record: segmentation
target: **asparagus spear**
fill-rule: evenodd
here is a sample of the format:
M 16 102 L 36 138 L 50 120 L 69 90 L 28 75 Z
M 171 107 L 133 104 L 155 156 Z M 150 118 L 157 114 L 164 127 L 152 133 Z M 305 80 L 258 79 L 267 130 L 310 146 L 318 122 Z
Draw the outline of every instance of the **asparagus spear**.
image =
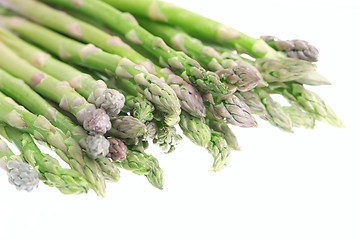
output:
M 225 119 L 231 124 L 242 127 L 256 127 L 257 123 L 255 119 L 252 115 L 249 107 L 235 95 L 231 95 L 226 97 L 218 97 L 208 94 L 203 96 L 203 99 L 206 103 L 209 111 L 213 114 L 215 118 L 219 120 L 221 119 Z
M 129 112 L 133 116 L 139 120 L 144 123 L 152 120 L 153 118 L 153 114 L 154 108 L 152 104 L 142 96 L 134 96 L 127 94 L 125 94 L 126 99 L 124 109 L 124 111 Z
M 268 120 L 271 124 L 280 128 L 285 131 L 290 132 L 292 132 L 292 122 L 288 112 L 286 112 L 280 104 L 274 100 L 266 90 L 262 88 L 256 88 L 254 92 L 258 95 L 266 109 L 266 114 L 261 116 L 264 119 Z
M 110 141 L 109 158 L 110 156 L 113 160 L 114 161 L 122 161 L 126 159 L 128 154 L 128 149 L 126 145 L 119 139 L 115 138 L 111 138 Z
M 40 173 L 41 178 L 47 185 L 58 188 L 62 193 L 67 194 L 76 194 L 87 193 L 89 184 L 78 172 L 71 169 L 67 169 L 62 167 L 57 160 L 49 155 L 42 153 L 35 143 L 30 135 L 26 133 L 23 133 L 16 129 L 11 127 L 6 126 L 2 126 L 3 130 L 1 132 L 6 133 L 6 137 L 10 139 L 20 150 L 24 159 L 34 168 Z
M 230 149 L 225 138 L 223 138 L 222 134 L 212 130 L 211 133 L 211 139 L 208 146 L 207 147 L 208 152 L 213 156 L 214 160 L 212 167 L 210 170 L 216 172 L 220 171 L 225 168 L 229 160 L 228 157 L 230 154 Z
M 261 36 L 261 40 L 262 38 L 268 45 L 277 50 L 280 51 L 284 52 L 288 57 L 293 58 L 299 59 L 311 62 L 316 62 L 318 59 L 318 51 L 315 47 L 311 45 L 306 41 L 297 39 L 293 40 L 283 40 L 276 38 L 278 37 L 270 36 Z
M 188 138 L 194 143 L 199 146 L 206 148 L 209 144 L 211 137 L 211 130 L 209 126 L 206 123 L 204 118 L 197 118 L 188 114 L 184 112 L 182 112 L 181 117 L 179 124 L 182 130 L 184 135 Z
M 228 146 L 233 150 L 240 151 L 240 147 L 238 143 L 238 141 L 234 133 L 229 126 L 226 121 L 222 120 L 215 120 L 210 118 L 208 122 L 209 122 L 209 126 L 215 131 L 222 134 L 223 137 L 226 141 Z
M 253 91 L 243 92 L 238 91 L 233 94 L 236 96 L 247 105 L 248 105 L 250 109 L 252 114 L 260 115 L 261 116 L 267 113 L 264 105 L 258 95 Z
M 161 189 L 163 188 L 163 173 L 156 158 L 152 156 L 145 153 L 140 152 L 136 150 L 129 150 L 126 160 L 116 162 L 115 164 L 138 175 L 145 175 L 150 183 L 155 187 Z
M 222 95 L 227 94 L 227 87 L 219 81 L 219 78 L 213 72 L 208 72 L 200 66 L 197 62 L 182 54 L 177 52 L 166 45 L 163 40 L 151 34 L 137 24 L 131 16 L 129 19 L 129 14 L 125 14 L 106 4 L 100 1 L 88 0 L 82 0 L 80 4 L 75 4 L 70 0 L 50 0 L 45 2 L 47 2 L 69 8 L 87 15 L 96 19 L 111 28 L 125 36 L 131 43 L 139 45 L 159 59 L 160 64 L 165 67 L 171 67 L 173 71 L 180 75 L 180 74 L 197 86 L 199 90 Z M 16 3 L 18 0 L 12 0 L 13 4 L 15 2 L 18 8 L 20 4 Z
M 291 76 L 296 74 L 298 82 L 306 84 L 313 85 L 330 84 L 327 80 L 316 71 L 316 66 L 306 61 L 295 59 L 286 58 L 284 53 L 275 50 L 267 44 L 261 39 L 255 39 L 233 28 L 187 10 L 169 3 L 156 0 L 101 0 L 123 11 L 136 15 L 149 18 L 155 21 L 165 22 L 180 27 L 191 35 L 211 42 L 215 42 L 241 51 L 245 50 L 249 54 L 256 58 L 261 59 L 262 65 L 268 61 L 275 62 L 282 66 L 289 61 L 294 67 L 289 67 Z
M 94 104 L 99 108 L 104 109 L 108 114 L 113 116 L 119 113 L 124 104 L 125 98 L 120 92 L 112 89 L 108 89 L 105 83 L 101 81 L 97 82 L 89 76 L 78 71 L 72 67 L 53 58 L 48 54 L 20 39 L 4 29 L 0 28 L 0 39 L 19 56 L 25 59 L 35 67 L 45 72 L 50 74 L 59 80 L 68 81 L 72 87 L 90 102 Z
M 334 112 L 318 95 L 311 91 L 305 88 L 299 84 L 293 83 L 291 84 L 274 84 L 269 87 L 271 91 L 282 94 L 289 102 L 296 106 L 300 106 L 302 108 L 307 112 L 313 117 L 318 120 L 325 122 L 337 127 L 344 127 L 344 125 Z
M 89 136 L 86 133 L 81 127 L 76 125 L 68 118 L 59 112 L 21 80 L 13 77 L 1 69 L 0 70 L 0 90 L 34 113 L 45 116 L 51 123 L 51 124 L 60 129 L 66 134 L 70 134 L 78 144 L 80 144 L 86 151 L 89 156 L 93 158 L 101 158 L 107 155 L 109 145 L 108 141 L 101 135 Z
M 200 41 L 194 38 L 177 28 L 165 24 L 152 21 L 145 18 L 137 17 L 137 19 L 140 25 L 155 35 L 160 37 L 170 46 L 179 51 L 183 51 L 191 57 L 195 59 L 206 68 L 217 73 L 222 81 L 235 86 L 241 91 L 247 91 L 255 87 L 260 82 L 261 78 L 257 73 L 257 70 L 252 66 L 248 64 L 239 64 L 231 60 L 223 59 L 220 54 L 213 48 L 205 45 Z
M 176 128 L 174 127 L 170 127 L 162 124 L 162 122 L 156 122 L 157 126 L 156 129 L 156 133 L 153 139 L 153 143 L 158 146 L 166 153 L 170 153 L 174 151 L 175 150 L 175 146 L 179 144 L 182 139 L 181 135 L 177 134 L 176 132 Z
M 199 95 L 194 87 L 172 73 L 168 73 L 162 72 L 160 68 L 152 63 L 146 58 L 132 49 L 127 45 L 117 36 L 112 36 L 107 33 L 96 28 L 88 24 L 54 9 L 48 7 L 40 3 L 33 2 L 19 3 L 20 7 L 24 7 L 22 13 L 30 17 L 47 26 L 72 37 L 95 45 L 108 52 L 127 58 L 135 63 L 143 66 L 151 73 L 163 77 L 170 86 L 176 93 L 180 101 L 182 108 L 197 116 L 203 116 L 205 111 Z M 37 8 L 36 12 L 26 10 L 27 3 Z M 74 27 L 80 29 L 81 34 L 74 34 Z
M 0 42 L 0 50 L 2 54 L 0 56 L 0 67 L 2 68 L 11 74 L 22 79 L 30 86 L 42 95 L 58 103 L 61 108 L 72 113 L 83 126 L 87 130 L 92 134 L 103 134 L 109 130 L 111 126 L 109 116 L 101 109 L 96 109 L 94 105 L 90 104 L 80 95 L 66 82 L 66 84 L 40 71 L 24 60 L 19 57 L 8 48 L 4 44 Z
M 112 74 L 118 77 L 117 81 L 124 82 L 133 81 L 133 84 L 136 84 L 136 90 L 141 93 L 161 111 L 167 114 L 166 123 L 171 126 L 177 124 L 180 111 L 180 104 L 173 90 L 164 82 L 155 76 L 149 73 L 145 68 L 135 64 L 126 58 L 122 58 L 116 55 L 110 54 L 102 51 L 91 44 L 85 45 L 44 28 L 40 26 L 19 18 L 12 18 L 2 17 L 1 20 L 14 31 L 47 49 L 64 60 L 69 60 L 77 64 L 89 67 L 105 73 Z
M 95 192 L 100 196 L 104 196 L 104 192 L 105 184 L 103 175 L 98 166 L 95 162 L 83 156 L 81 148 L 74 139 L 65 135 L 62 131 L 54 127 L 46 118 L 41 115 L 37 116 L 29 112 L 21 106 L 17 106 L 13 101 L 13 100 L 7 97 L 0 92 L 0 121 L 5 123 L 19 130 L 33 135 L 38 140 L 47 142 L 50 146 L 54 147 L 57 154 L 75 170 L 79 172 L 84 178 L 88 180 Z
M 315 119 L 312 115 L 307 112 L 303 111 L 300 107 L 293 105 L 291 106 L 285 106 L 283 107 L 284 109 L 289 115 L 292 122 L 293 127 L 304 128 L 308 128 L 313 129 L 315 125 Z
M 138 138 L 144 135 L 146 131 L 146 125 L 143 123 L 138 119 L 131 116 L 119 116 L 119 117 L 112 119 L 112 124 L 113 128 L 109 131 L 109 135 L 120 138 L 121 139 L 134 138 Z
M 38 173 L 35 169 L 25 162 L 21 156 L 15 155 L 4 141 L 0 139 L 0 161 L 5 161 L 6 166 L 5 169 L 8 173 L 9 182 L 15 186 L 19 190 L 24 190 L 29 192 L 33 190 L 38 187 L 39 179 Z

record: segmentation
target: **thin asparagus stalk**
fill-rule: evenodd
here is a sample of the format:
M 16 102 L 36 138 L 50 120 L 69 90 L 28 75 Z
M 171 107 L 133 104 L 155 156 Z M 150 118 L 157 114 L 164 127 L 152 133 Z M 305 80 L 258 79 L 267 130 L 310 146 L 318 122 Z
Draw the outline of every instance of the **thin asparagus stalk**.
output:
M 145 175 L 150 183 L 155 187 L 161 189 L 163 188 L 163 173 L 156 158 L 152 156 L 145 153 L 140 152 L 136 150 L 129 150 L 126 160 L 116 162 L 115 164 L 138 175 Z
M 80 144 L 86 151 L 89 156 L 93 158 L 101 158 L 107 155 L 109 145 L 108 141 L 101 135 L 89 136 L 86 133 L 80 126 L 74 124 L 70 119 L 59 112 L 56 109 L 21 80 L 13 77 L 1 69 L 0 70 L 0 90 L 20 104 L 21 104 L 34 113 L 45 116 L 49 120 L 51 124 L 60 129 L 66 134 L 70 134 L 78 144 Z
M 331 108 L 315 93 L 305 88 L 300 84 L 293 83 L 291 84 L 275 84 L 270 86 L 270 91 L 273 91 L 282 95 L 291 103 L 296 106 L 300 106 L 304 111 L 308 112 L 311 116 L 320 121 L 326 122 L 336 127 L 344 127 L 344 125 Z
M 283 40 L 276 38 L 278 37 L 270 36 L 261 36 L 261 40 L 262 39 L 270 46 L 276 50 L 283 52 L 289 57 L 303 60 L 311 62 L 315 62 L 318 61 L 318 55 L 319 53 L 317 49 L 306 41 L 297 39 L 293 40 Z
M 8 173 L 9 182 L 15 186 L 17 190 L 24 190 L 29 192 L 33 190 L 38 187 L 39 179 L 38 173 L 35 169 L 25 162 L 21 156 L 15 155 L 4 141 L 0 139 L 0 161 L 5 161 L 5 169 Z
M 129 18 L 129 14 L 125 14 L 110 6 L 100 1 L 88 0 L 82 0 L 80 4 L 74 4 L 74 2 L 70 0 L 50 0 L 45 2 L 47 2 L 69 8 L 82 13 L 96 19 L 121 34 L 132 43 L 139 45 L 159 59 L 159 63 L 164 67 L 170 67 L 173 71 L 187 79 L 189 81 L 196 85 L 199 90 L 221 95 L 227 94 L 227 89 L 226 85 L 222 84 L 216 74 L 207 71 L 201 67 L 197 62 L 182 54 L 177 52 L 166 45 L 163 40 L 151 34 L 139 26 L 132 16 Z M 20 7 L 19 0 L 11 0 L 12 4 L 16 4 L 16 7 Z
M 31 87 L 45 97 L 57 102 L 61 108 L 72 113 L 83 126 L 84 128 L 92 134 L 100 134 L 102 135 L 110 129 L 111 125 L 109 117 L 103 109 L 97 109 L 94 105 L 89 103 L 80 95 L 66 82 L 62 82 L 48 75 L 34 67 L 26 61 L 19 57 L 1 42 L 0 43 L 0 50 L 2 54 L 0 56 L 0 67 L 9 73 L 24 80 Z
M 267 60 L 273 63 L 276 62 L 284 67 L 284 64 L 290 62 L 291 65 L 286 67 L 291 70 L 290 75 L 297 76 L 296 80 L 305 84 L 313 85 L 330 84 L 327 80 L 316 71 L 316 66 L 306 61 L 295 59 L 286 58 L 284 53 L 275 50 L 267 44 L 261 39 L 255 39 L 233 28 L 187 10 L 170 3 L 154 0 L 101 0 L 122 11 L 131 13 L 140 16 L 149 18 L 154 21 L 165 22 L 172 25 L 178 26 L 193 36 L 212 42 L 227 46 L 241 51 L 246 50 L 246 52 L 256 58 L 261 59 L 261 65 L 266 65 Z
M 177 124 L 180 112 L 180 104 L 173 90 L 164 82 L 155 76 L 149 73 L 145 68 L 135 64 L 126 58 L 104 52 L 98 48 L 91 44 L 85 45 L 44 28 L 23 19 L 17 18 L 13 18 L 1 17 L 0 20 L 13 30 L 21 35 L 52 52 L 64 60 L 68 60 L 80 65 L 89 67 L 104 73 L 112 74 L 118 77 L 117 81 L 122 81 L 126 82 L 131 81 L 136 85 L 136 90 L 141 93 L 161 111 L 167 114 L 166 123 L 171 126 Z
M 0 92 L 0 120 L 12 127 L 16 128 L 21 131 L 31 134 L 38 140 L 47 142 L 50 146 L 54 147 L 57 154 L 75 170 L 79 172 L 83 177 L 89 181 L 93 190 L 100 196 L 104 196 L 105 183 L 103 175 L 95 161 L 83 156 L 81 148 L 74 139 L 65 135 L 62 131 L 54 127 L 46 118 L 41 115 L 37 116 L 29 112 L 21 106 L 16 105 L 12 99 L 7 97 Z
M 17 37 L 4 29 L 0 28 L 0 39 L 19 56 L 25 59 L 35 67 L 51 75 L 60 80 L 69 82 L 71 86 L 91 103 L 95 104 L 99 108 L 104 109 L 108 114 L 113 116 L 119 114 L 120 111 L 124 104 L 125 98 L 120 92 L 112 89 L 108 89 L 105 83 L 101 81 L 96 81 L 86 74 L 84 74 L 70 66 L 53 58 L 48 54 Z
M 280 104 L 274 100 L 266 90 L 262 88 L 256 88 L 254 92 L 258 95 L 262 102 L 265 107 L 267 113 L 266 114 L 261 116 L 262 118 L 267 120 L 268 121 L 273 125 L 278 127 L 283 130 L 289 132 L 293 132 L 292 127 L 292 122 L 288 112 L 286 112 Z
M 141 96 L 134 96 L 127 94 L 123 93 L 125 94 L 126 101 L 125 102 L 124 111 L 128 112 L 133 116 L 139 120 L 144 123 L 152 120 L 153 118 L 153 114 L 154 108 L 153 106 L 145 97 Z
M 226 140 L 228 146 L 233 150 L 240 151 L 240 147 L 238 143 L 238 141 L 234 133 L 228 125 L 226 121 L 222 120 L 218 120 L 210 119 L 209 122 L 209 126 L 215 131 L 222 134 L 224 139 Z
M 190 36 L 179 29 L 163 23 L 155 22 L 145 18 L 137 17 L 137 19 L 140 25 L 155 35 L 160 37 L 170 46 L 178 51 L 182 51 L 198 61 L 202 65 L 206 68 L 217 73 L 222 81 L 228 84 L 236 86 L 241 91 L 247 91 L 257 86 L 261 79 L 261 77 L 257 74 L 257 70 L 252 66 L 248 64 L 239 64 L 234 61 L 226 59 L 223 59 L 219 52 L 218 52 L 213 48 L 205 45 L 200 41 Z
M 26 133 L 23 133 L 16 129 L 7 126 L 3 126 L 5 132 L 7 137 L 18 147 L 21 152 L 24 159 L 34 168 L 39 172 L 42 180 L 49 186 L 58 188 L 62 193 L 67 194 L 76 194 L 87 193 L 89 187 L 89 183 L 76 171 L 69 169 L 63 168 L 56 159 L 47 154 L 43 154 L 37 146 L 30 135 Z

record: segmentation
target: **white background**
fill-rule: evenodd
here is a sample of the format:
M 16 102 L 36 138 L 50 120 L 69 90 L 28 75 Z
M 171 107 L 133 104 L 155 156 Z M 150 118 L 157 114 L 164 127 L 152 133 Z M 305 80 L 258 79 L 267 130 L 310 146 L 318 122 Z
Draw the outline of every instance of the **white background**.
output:
M 195 146 L 185 139 L 172 155 L 164 155 L 154 146 L 149 151 L 159 158 L 166 180 L 165 188 L 162 192 L 150 186 L 145 178 L 122 170 L 121 180 L 115 184 L 108 184 L 106 198 L 100 199 L 92 193 L 80 196 L 64 196 L 55 189 L 42 185 L 32 193 L 17 192 L 7 181 L 6 172 L 0 171 L 0 239 L 121 239 L 231 239 L 322 240 L 342 239 L 351 240 L 360 239 L 360 205 L 359 106 L 360 76 L 359 44 L 360 2 L 355 0 L 301 1 L 272 0 L 242 1 L 229 0 L 211 1 L 178 0 L 177 4 L 235 27 L 251 36 L 270 34 L 286 39 L 305 39 L 317 46 L 320 52 L 319 71 L 331 81 L 333 85 L 313 88 L 339 115 L 347 127 L 342 130 L 318 122 L 315 130 L 296 129 L 294 134 L 285 133 L 260 120 L 258 129 L 234 129 L 238 137 L 243 150 L 232 154 L 228 167 L 217 175 L 208 171 L 212 160 L 205 150 Z

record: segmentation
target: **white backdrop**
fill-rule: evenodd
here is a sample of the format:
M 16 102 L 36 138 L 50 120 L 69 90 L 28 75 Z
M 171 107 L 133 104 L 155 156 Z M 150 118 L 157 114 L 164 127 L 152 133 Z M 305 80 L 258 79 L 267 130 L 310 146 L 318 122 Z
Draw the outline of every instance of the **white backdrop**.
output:
M 166 178 L 165 189 L 161 191 L 150 186 L 145 178 L 122 170 L 121 180 L 115 184 L 108 184 L 106 198 L 100 199 L 92 193 L 80 196 L 64 196 L 55 189 L 42 185 L 32 193 L 17 192 L 14 187 L 8 184 L 5 171 L 0 171 L 0 239 L 106 239 L 183 239 L 228 239 L 261 240 L 268 239 L 285 240 L 360 239 L 360 204 L 359 105 L 360 79 L 359 43 L 360 3 L 356 0 L 303 1 L 270 0 L 238 1 L 232 0 L 210 1 L 178 0 L 177 4 L 235 27 L 251 36 L 275 35 L 283 39 L 306 39 L 320 50 L 319 71 L 331 81 L 333 85 L 312 88 L 335 110 L 347 127 L 342 130 L 318 122 L 315 130 L 296 129 L 294 134 L 285 133 L 259 119 L 259 127 L 255 129 L 235 129 L 243 151 L 232 153 L 228 167 L 224 171 L 215 174 L 207 171 L 213 161 L 205 150 L 195 146 L 185 139 L 173 154 L 165 155 L 153 146 L 148 151 L 158 157 Z

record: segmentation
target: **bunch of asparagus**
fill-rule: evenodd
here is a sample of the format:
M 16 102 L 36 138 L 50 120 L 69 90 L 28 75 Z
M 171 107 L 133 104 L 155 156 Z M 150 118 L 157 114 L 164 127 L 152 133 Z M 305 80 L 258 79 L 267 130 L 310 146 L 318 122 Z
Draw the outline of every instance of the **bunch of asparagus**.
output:
M 299 40 L 283 41 L 269 35 L 256 39 L 232 28 L 169 3 L 153 0 L 0 0 L 2 6 L 0 18 L 1 25 L 0 32 L 0 133 L 6 141 L 14 143 L 21 154 L 16 156 L 4 141 L 0 140 L 0 156 L 10 181 L 19 189 L 30 191 L 38 185 L 39 179 L 66 194 L 80 194 L 92 189 L 100 196 L 105 195 L 105 181 L 119 181 L 119 167 L 140 175 L 144 175 L 153 186 L 163 189 L 163 173 L 156 158 L 146 153 L 146 149 L 151 142 L 167 153 L 173 152 L 182 138 L 175 125 L 180 125 L 183 134 L 197 145 L 206 149 L 214 158 L 211 170 L 220 171 L 227 165 L 230 152 L 240 150 L 236 137 L 229 125 L 249 128 L 258 126 L 255 115 L 286 131 L 292 132 L 294 127 L 313 128 L 316 120 L 327 122 L 337 127 L 344 126 L 335 114 L 318 95 L 303 86 L 329 84 L 317 71 L 314 63 L 319 58 L 317 49 L 305 41 Z M 58 160 L 41 152 L 35 140 L 47 144 L 69 167 L 63 168 Z M 273 99 L 274 94 L 281 95 L 290 103 L 285 107 Z

